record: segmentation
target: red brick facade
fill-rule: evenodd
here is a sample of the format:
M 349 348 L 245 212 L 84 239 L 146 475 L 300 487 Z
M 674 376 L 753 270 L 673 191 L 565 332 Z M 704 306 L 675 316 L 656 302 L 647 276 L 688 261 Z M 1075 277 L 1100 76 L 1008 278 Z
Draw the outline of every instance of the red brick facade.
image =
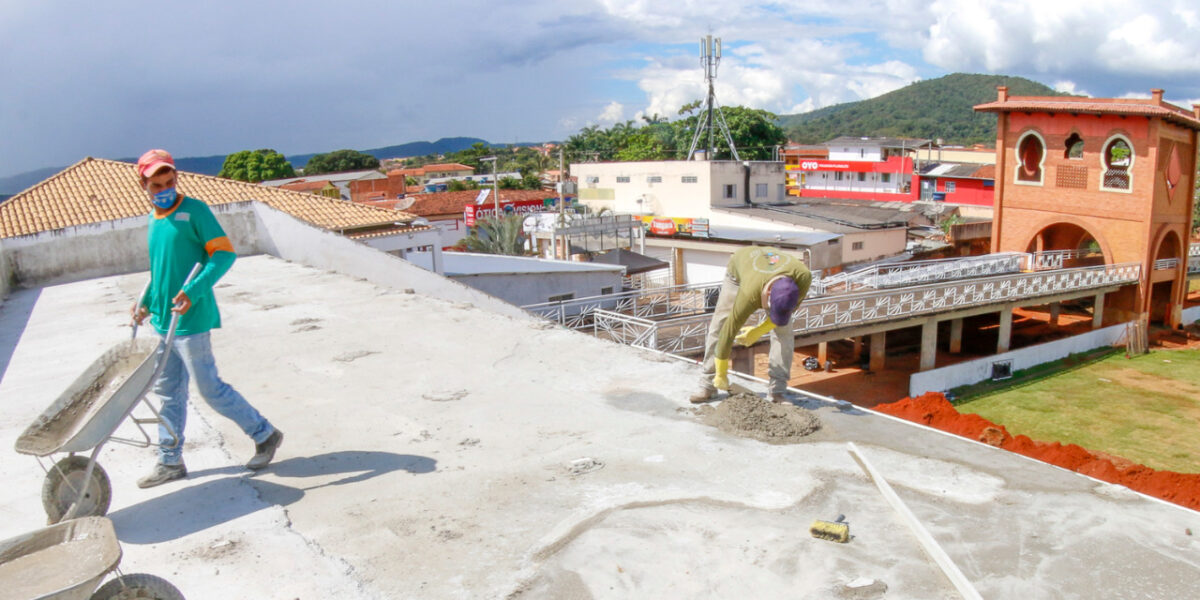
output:
M 1112 295 L 1106 300 L 1106 320 L 1115 322 L 1139 318 L 1178 326 L 1186 287 L 1187 243 L 1192 211 L 1192 189 L 1200 122 L 1200 106 L 1189 112 L 1162 101 L 1162 90 L 1154 90 L 1151 100 L 1008 97 L 1006 88 L 1000 88 L 999 101 L 975 107 L 981 111 L 998 112 L 996 201 L 992 243 L 993 252 L 1078 249 L 1094 238 L 1108 264 L 1135 262 L 1142 265 L 1141 285 Z M 1155 270 L 1155 259 L 1179 258 L 1176 268 Z M 1130 159 L 1113 158 L 1125 155 L 1124 145 L 1133 151 Z M 1041 145 L 1040 161 L 1036 150 Z

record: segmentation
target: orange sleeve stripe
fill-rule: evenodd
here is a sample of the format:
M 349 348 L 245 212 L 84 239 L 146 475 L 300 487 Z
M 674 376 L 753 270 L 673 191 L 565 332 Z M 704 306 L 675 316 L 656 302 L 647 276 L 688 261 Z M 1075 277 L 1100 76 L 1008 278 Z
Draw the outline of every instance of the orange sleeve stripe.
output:
M 218 251 L 225 251 L 233 253 L 234 249 L 229 239 L 225 235 L 208 241 L 205 246 L 205 249 L 209 256 L 211 256 Z

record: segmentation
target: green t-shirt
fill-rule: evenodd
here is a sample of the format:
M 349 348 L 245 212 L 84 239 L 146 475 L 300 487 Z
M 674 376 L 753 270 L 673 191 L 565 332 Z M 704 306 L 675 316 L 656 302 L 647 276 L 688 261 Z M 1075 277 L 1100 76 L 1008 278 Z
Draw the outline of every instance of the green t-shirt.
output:
M 202 267 L 196 278 L 183 290 L 191 301 L 191 308 L 180 318 L 175 335 L 189 335 L 203 333 L 222 325 L 212 286 L 228 270 L 236 256 L 224 231 L 209 208 L 204 202 L 185 196 L 170 213 L 162 216 L 150 212 L 148 228 L 148 242 L 151 284 L 142 303 L 152 315 L 151 322 L 160 333 L 165 334 L 170 325 L 172 299 L 177 295 L 193 266 L 199 263 Z
M 754 312 L 762 308 L 762 292 L 765 285 L 778 275 L 786 275 L 795 280 L 799 289 L 801 301 L 805 296 L 811 283 L 811 273 L 801 260 L 776 248 L 751 246 L 740 249 L 734 252 L 728 264 L 727 275 L 738 284 L 738 291 L 729 317 L 722 328 L 715 351 L 715 358 L 728 359 L 731 354 L 733 342 L 740 329 Z

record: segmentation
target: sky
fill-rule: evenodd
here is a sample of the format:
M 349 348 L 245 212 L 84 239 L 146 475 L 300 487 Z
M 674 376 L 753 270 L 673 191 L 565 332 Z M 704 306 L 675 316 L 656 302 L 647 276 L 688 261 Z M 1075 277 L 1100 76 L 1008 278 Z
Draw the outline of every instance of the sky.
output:
M 957 72 L 1020 75 L 1062 90 L 1099 97 L 1149 96 L 1150 88 L 1165 88 L 1167 100 L 1188 108 L 1200 99 L 1200 4 L 1193 0 L 811 0 L 785 3 L 738 0 L 492 0 L 410 0 L 137 2 L 133 1 L 0 0 L 0 176 L 73 163 L 87 156 L 125 159 L 157 146 L 181 156 L 216 155 L 267 147 L 288 154 L 371 148 L 455 136 L 479 137 L 494 143 L 562 140 L 589 125 L 605 125 L 655 114 L 676 119 L 679 106 L 705 95 L 697 41 L 708 33 L 723 40 L 716 84 L 717 101 L 788 114 L 877 96 L 915 82 Z

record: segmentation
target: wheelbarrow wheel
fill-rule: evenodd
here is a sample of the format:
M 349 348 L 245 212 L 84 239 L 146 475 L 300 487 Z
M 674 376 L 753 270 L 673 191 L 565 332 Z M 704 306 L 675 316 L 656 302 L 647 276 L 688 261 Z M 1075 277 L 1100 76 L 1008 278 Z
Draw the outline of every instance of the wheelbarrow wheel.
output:
M 67 513 L 78 499 L 80 504 L 73 517 L 105 516 L 111 501 L 111 486 L 108 476 L 99 464 L 95 465 L 88 480 L 83 480 L 90 460 L 82 456 L 70 456 L 58 462 L 49 470 L 43 484 L 42 502 L 50 524 L 59 522 Z M 80 489 L 84 489 L 84 495 L 80 500 Z
M 136 573 L 122 576 L 109 581 L 95 592 L 89 600 L 186 600 L 181 592 L 173 585 L 163 578 L 148 574 Z

